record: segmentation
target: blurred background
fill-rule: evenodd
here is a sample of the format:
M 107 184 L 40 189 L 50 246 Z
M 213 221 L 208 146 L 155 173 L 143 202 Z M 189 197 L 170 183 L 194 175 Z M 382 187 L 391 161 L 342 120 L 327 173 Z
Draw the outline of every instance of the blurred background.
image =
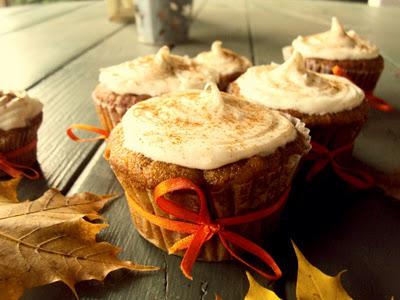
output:
M 46 3 L 57 2 L 66 1 L 64 0 L 0 0 L 0 6 L 6 6 L 19 5 L 37 3 Z M 368 0 L 335 0 L 338 1 L 357 2 L 368 2 Z M 333 1 L 331 0 L 324 0 L 327 1 Z M 80 0 L 76 0 L 74 1 L 78 1 Z

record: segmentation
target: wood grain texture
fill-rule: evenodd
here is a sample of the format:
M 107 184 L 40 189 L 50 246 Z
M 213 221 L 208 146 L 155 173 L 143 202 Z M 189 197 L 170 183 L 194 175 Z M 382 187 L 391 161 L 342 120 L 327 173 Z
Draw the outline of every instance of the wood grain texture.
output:
M 39 147 L 38 158 L 45 178 L 38 182 L 23 181 L 20 192 L 22 198 L 39 196 L 49 185 L 70 193 L 86 191 L 97 193 L 123 193 L 102 154 L 105 146 L 100 144 L 76 144 L 68 140 L 63 132 L 69 124 L 77 122 L 98 125 L 90 94 L 97 82 L 98 69 L 156 51 L 158 47 L 138 43 L 134 26 L 123 27 L 107 23 L 103 4 L 97 3 L 90 9 L 86 7 L 26 29 L 0 37 L 3 45 L 3 37 L 17 36 L 6 41 L 12 44 L 25 39 L 31 34 L 36 34 L 41 42 L 34 45 L 25 69 L 30 70 L 29 74 L 21 76 L 21 85 L 29 86 L 39 81 L 30 92 L 45 103 L 44 122 L 39 132 Z M 308 259 L 328 273 L 333 274 L 346 267 L 351 271 L 344 276 L 344 284 L 352 296 L 362 299 L 387 299 L 400 294 L 396 281 L 399 276 L 400 241 L 397 232 L 400 207 L 375 191 L 368 193 L 351 193 L 335 188 L 335 181 L 319 186 L 319 191 L 297 190 L 285 217 L 286 222 L 273 253 L 287 276 L 277 284 L 279 295 L 289 300 L 293 299 L 293 281 L 290 276 L 296 266 L 290 251 L 289 237 L 294 239 Z M 104 211 L 111 225 L 99 237 L 124 248 L 121 258 L 141 263 L 161 266 L 162 270 L 153 274 L 137 275 L 127 272 L 117 272 L 108 277 L 104 284 L 85 282 L 78 285 L 78 293 L 84 299 L 214 299 L 217 292 L 224 299 L 242 299 L 248 287 L 243 267 L 236 262 L 214 263 L 197 263 L 194 268 L 195 279 L 192 283 L 183 277 L 179 269 L 180 258 L 168 255 L 152 246 L 138 235 L 131 222 L 125 199 L 122 195 Z M 310 17 L 304 12 L 299 13 L 287 12 L 296 1 L 237 0 L 230 2 L 214 1 L 194 1 L 201 10 L 191 29 L 191 42 L 173 48 L 174 53 L 193 55 L 208 48 L 213 40 L 220 39 L 227 46 L 253 59 L 257 63 L 268 63 L 272 60 L 281 62 L 281 47 L 291 42 L 296 35 L 322 31 L 330 21 L 326 19 L 332 7 L 340 12 L 338 4 L 327 1 L 320 4 Z M 384 169 L 400 165 L 397 155 L 400 137 L 399 113 L 387 114 L 372 112 L 369 121 L 357 142 L 357 156 Z M 394 74 L 396 65 L 388 63 L 376 93 L 399 107 L 396 96 L 400 94 L 398 82 Z M 28 290 L 23 299 L 74 299 L 72 294 L 62 283 Z M 369 37 L 382 36 L 382 32 L 373 31 Z M 62 25 L 68 33 L 58 37 Z M 7 79 L 7 74 L 2 68 L 0 78 Z M 359 14 L 375 14 L 363 9 Z M 10 82 L 17 82 L 16 75 L 12 75 Z M 386 43 L 382 49 L 384 54 L 390 54 L 385 49 Z M 335 191 L 327 195 L 326 190 Z M 356 17 L 353 24 L 358 25 Z
M 278 3 L 273 1 L 250 1 L 250 24 L 254 48 L 255 64 L 271 63 L 271 61 L 282 62 L 281 50 L 283 46 L 289 45 L 295 37 L 324 31 L 329 28 L 331 13 L 331 6 L 327 1 L 322 12 L 309 13 L 306 18 L 304 12 L 301 17 L 297 13 L 293 13 L 298 4 L 304 2 L 284 1 Z M 385 99 L 398 110 L 391 113 L 383 113 L 371 110 L 369 118 L 357 140 L 355 152 L 355 156 L 370 165 L 383 171 L 390 172 L 400 169 L 400 160 L 397 154 L 400 147 L 400 83 L 400 79 L 396 73 L 398 69 L 389 60 L 385 60 L 385 68 L 375 92 L 376 95 Z M 373 33 L 369 36 L 373 39 L 381 34 Z M 382 45 L 381 49 L 384 53 L 386 48 Z M 280 23 L 283 18 L 285 20 L 284 25 Z M 338 11 L 337 17 L 342 17 Z M 293 9 L 288 12 L 292 5 Z M 374 145 L 373 148 L 367 145 Z M 267 24 L 264 20 L 268 20 Z
M 0 71 L 0 79 L 1 85 L 8 88 L 21 89 L 25 89 L 33 85 L 56 70 L 65 63 L 78 56 L 97 43 L 120 28 L 122 25 L 109 22 L 107 19 L 105 5 L 103 2 L 98 2 L 70 13 L 37 25 L 4 35 L 0 37 L 0 64 L 2 67 Z
M 266 8 L 278 11 L 289 16 L 293 16 L 305 20 L 311 20 L 323 24 L 330 24 L 330 17 L 337 16 L 346 26 L 346 28 L 353 29 L 361 35 L 376 43 L 380 48 L 382 53 L 386 59 L 390 61 L 398 67 L 400 67 L 400 59 L 397 38 L 400 25 L 399 14 L 400 16 L 400 7 L 382 7 L 376 8 L 366 5 L 366 3 L 331 2 L 328 4 L 324 1 L 306 1 L 290 0 L 278 2 L 271 0 L 259 1 L 257 3 Z
M 31 95 L 41 100 L 44 105 L 44 121 L 39 131 L 38 154 L 38 160 L 44 176 L 43 181 L 28 183 L 35 189 L 24 189 L 23 197 L 37 197 L 48 185 L 57 188 L 63 191 L 67 191 L 76 177 L 86 165 L 100 143 L 85 143 L 77 144 L 68 139 L 65 133 L 66 128 L 73 123 L 82 123 L 99 125 L 90 94 L 98 82 L 98 70 L 102 67 L 115 64 L 120 62 L 155 50 L 152 46 L 135 46 L 136 40 L 134 27 L 126 27 L 115 35 L 109 38 L 42 81 L 29 91 Z
M 23 12 L 30 10 L 34 10 L 39 8 L 39 5 L 33 4 L 25 5 L 11 6 L 5 7 L 1 7 L 0 10 L 0 16 L 1 18 L 7 16 L 16 15 Z
M 0 36 L 6 33 L 22 29 L 40 23 L 44 22 L 52 18 L 56 18 L 63 14 L 65 14 L 89 4 L 95 4 L 92 2 L 86 2 L 66 2 L 49 4 L 37 4 L 38 7 L 40 5 L 40 9 L 38 9 L 34 6 L 30 9 L 23 10 L 18 14 L 13 14 L 6 16 L 2 16 L 0 10 Z

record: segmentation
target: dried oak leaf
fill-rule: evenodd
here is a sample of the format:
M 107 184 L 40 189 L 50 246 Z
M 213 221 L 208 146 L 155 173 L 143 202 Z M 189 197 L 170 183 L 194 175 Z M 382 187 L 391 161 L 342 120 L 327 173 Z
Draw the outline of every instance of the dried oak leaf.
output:
M 249 274 L 251 273 L 246 272 L 247 277 L 249 282 L 249 289 L 244 299 L 245 300 L 280 300 L 280 298 L 273 291 L 266 288 L 257 283 L 255 279 Z
M 113 197 L 109 196 L 99 196 L 88 193 L 80 193 L 66 198 L 58 190 L 51 189 L 37 200 L 17 203 L 6 197 L 17 198 L 10 189 L 15 188 L 16 182 L 0 183 L 0 299 L 17 299 L 22 296 L 25 289 L 60 281 L 64 282 L 77 296 L 74 286 L 79 281 L 95 279 L 103 280 L 107 274 L 114 270 L 123 268 L 138 271 L 148 271 L 158 269 L 153 267 L 137 265 L 129 261 L 122 261 L 117 258 L 119 249 L 106 242 L 96 242 L 96 236 L 98 232 L 108 225 L 104 224 L 96 224 L 86 221 L 84 217 L 92 220 L 101 218 L 98 212 Z
M 343 271 L 333 277 L 325 274 L 311 264 L 303 255 L 294 243 L 292 242 L 296 255 L 298 263 L 298 267 L 296 291 L 297 300 L 309 300 L 316 299 L 337 300 L 335 299 L 345 300 L 352 299 L 346 292 L 341 283 L 341 275 Z

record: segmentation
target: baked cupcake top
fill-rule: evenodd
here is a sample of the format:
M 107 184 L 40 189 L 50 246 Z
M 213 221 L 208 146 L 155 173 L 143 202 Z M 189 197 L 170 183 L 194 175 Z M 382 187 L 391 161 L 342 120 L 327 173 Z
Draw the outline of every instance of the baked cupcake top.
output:
M 325 32 L 307 36 L 298 36 L 292 43 L 294 50 L 300 52 L 305 58 L 316 58 L 332 60 L 345 60 L 349 59 L 353 60 L 364 59 L 372 59 L 379 56 L 379 50 L 376 45 L 360 37 L 352 30 L 346 32 L 336 17 L 333 17 L 330 30 Z
M 273 153 L 278 147 L 283 146 L 297 138 L 297 129 L 288 117 L 277 111 L 270 110 L 264 106 L 248 102 L 238 97 L 219 91 L 215 84 L 209 84 L 204 91 L 194 90 L 172 93 L 150 99 L 144 102 L 140 102 L 129 109 L 122 119 L 122 124 L 124 139 L 123 145 L 126 149 L 140 153 L 153 160 L 176 164 L 185 167 L 206 170 L 213 169 L 256 155 L 267 155 Z
M 294 52 L 290 58 L 284 63 L 280 65 L 276 64 L 264 65 L 256 66 L 248 69 L 247 72 L 237 79 L 234 83 L 239 89 L 239 93 L 249 101 L 263 104 L 269 108 L 285 110 L 293 110 L 307 114 L 316 114 L 321 115 L 329 113 L 334 113 L 352 109 L 361 104 L 364 98 L 363 91 L 346 78 L 333 75 L 316 73 L 305 68 L 303 57 L 298 52 Z
M 0 129 L 5 131 L 17 128 L 25 127 L 30 125 L 30 121 L 41 113 L 43 107 L 42 103 L 35 99 L 28 96 L 26 92 L 22 91 L 18 92 L 17 91 L 1 90 L 0 88 Z
M 186 56 L 171 55 L 168 47 L 164 46 L 154 55 L 150 55 L 139 57 L 131 61 L 128 61 L 118 65 L 100 69 L 99 81 L 108 89 L 119 94 L 131 94 L 157 96 L 169 92 L 190 89 L 202 89 L 207 82 L 215 82 L 219 79 L 215 71 L 210 70 L 196 63 Z
M 222 47 L 222 41 L 214 41 L 211 46 L 211 51 L 203 52 L 198 54 L 194 59 L 197 62 L 209 68 L 213 69 L 223 76 L 236 73 L 242 73 L 246 71 L 252 64 L 247 58 L 236 53 L 231 50 Z

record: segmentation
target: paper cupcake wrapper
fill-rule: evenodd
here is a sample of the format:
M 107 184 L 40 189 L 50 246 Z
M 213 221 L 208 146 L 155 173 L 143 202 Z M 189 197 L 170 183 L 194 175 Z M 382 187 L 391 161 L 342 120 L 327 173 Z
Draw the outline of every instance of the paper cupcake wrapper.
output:
M 116 111 L 98 104 L 95 104 L 96 112 L 103 129 L 107 130 L 109 133 L 121 120 L 123 115 L 126 111 L 123 113 L 119 113 Z
M 378 58 L 369 60 L 347 60 L 343 61 L 337 60 L 328 60 L 308 58 L 304 60 L 307 68 L 313 71 L 321 73 L 332 74 L 332 69 L 336 64 L 348 75 L 355 84 L 365 91 L 373 91 L 379 79 L 384 67 L 383 59 L 380 55 Z
M 21 148 L 35 140 L 37 140 L 37 132 L 39 128 L 42 121 L 42 114 L 34 118 L 29 126 L 21 128 L 18 128 L 0 132 L 0 153 L 5 153 Z M 36 146 L 35 148 L 11 160 L 12 162 L 24 165 L 29 166 L 33 165 L 36 161 Z M 0 170 L 0 177 L 7 175 Z
M 297 168 L 301 155 L 292 155 L 281 169 L 274 172 L 265 173 L 263 177 L 253 178 L 244 183 L 236 184 L 229 184 L 220 189 L 211 189 L 204 191 L 212 201 L 208 201 L 208 206 L 214 218 L 220 218 L 232 216 L 236 216 L 270 206 L 276 202 L 285 191 L 289 188 L 293 176 Z M 135 201 L 148 211 L 158 216 L 174 218 L 165 214 L 156 204 L 150 189 L 142 190 L 133 186 L 123 187 L 129 196 L 128 200 L 133 221 L 139 233 L 147 240 L 161 249 L 166 250 L 179 240 L 188 235 L 169 231 L 152 224 L 141 216 L 137 214 L 130 204 L 130 201 Z M 245 237 L 258 243 L 274 232 L 279 223 L 282 208 L 273 215 L 260 221 L 229 227 L 229 229 Z M 231 259 L 231 256 L 218 239 L 218 237 L 213 237 L 210 241 L 206 242 L 203 247 L 199 256 L 199 260 L 210 261 L 219 261 Z M 183 199 L 191 204 L 196 203 L 193 194 L 184 191 L 176 195 L 171 195 L 170 200 L 182 203 L 179 199 Z M 183 252 L 177 254 L 182 256 Z
M 96 97 L 93 92 L 92 97 L 96 110 L 97 115 L 101 124 L 103 128 L 109 132 L 120 122 L 123 116 L 130 107 L 139 102 L 148 99 L 146 98 L 133 98 L 131 103 L 127 105 L 120 105 L 112 103 L 107 103 Z

